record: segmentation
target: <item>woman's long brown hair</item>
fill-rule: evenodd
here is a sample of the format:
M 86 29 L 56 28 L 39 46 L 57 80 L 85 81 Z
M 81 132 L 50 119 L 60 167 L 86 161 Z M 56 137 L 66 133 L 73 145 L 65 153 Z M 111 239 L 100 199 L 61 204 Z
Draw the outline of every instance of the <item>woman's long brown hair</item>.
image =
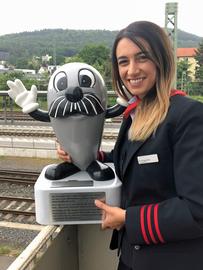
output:
M 129 140 L 146 140 L 150 135 L 154 133 L 159 125 L 165 118 L 168 111 L 169 105 L 170 94 L 173 83 L 175 72 L 174 56 L 172 47 L 169 38 L 163 29 L 154 23 L 146 21 L 139 21 L 131 24 L 119 32 L 115 40 L 112 52 L 113 79 L 113 83 L 118 95 L 127 100 L 129 99 L 129 92 L 124 86 L 119 74 L 116 52 L 118 42 L 123 38 L 127 38 L 133 41 L 143 52 L 149 51 L 149 57 L 151 61 L 153 61 L 156 67 L 156 73 L 157 73 L 155 85 L 142 100 L 136 108 L 136 115 L 134 118 L 129 131 Z M 146 48 L 146 43 L 148 44 L 149 48 Z

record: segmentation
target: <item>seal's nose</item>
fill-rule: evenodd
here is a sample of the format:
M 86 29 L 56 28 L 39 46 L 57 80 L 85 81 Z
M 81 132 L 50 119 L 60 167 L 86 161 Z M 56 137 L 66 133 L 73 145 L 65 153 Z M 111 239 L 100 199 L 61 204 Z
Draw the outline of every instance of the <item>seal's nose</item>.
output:
M 81 88 L 79 87 L 75 87 L 72 92 L 71 94 L 69 88 L 66 92 L 65 95 L 67 99 L 68 100 L 72 102 L 76 102 L 82 99 L 83 97 L 83 93 Z

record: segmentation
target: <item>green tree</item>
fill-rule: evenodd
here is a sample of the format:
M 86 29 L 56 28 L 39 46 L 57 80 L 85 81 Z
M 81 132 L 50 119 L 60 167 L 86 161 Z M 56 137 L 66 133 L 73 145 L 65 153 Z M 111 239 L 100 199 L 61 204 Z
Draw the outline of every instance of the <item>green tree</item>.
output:
M 84 62 L 84 60 L 77 54 L 75 55 L 70 57 L 66 57 L 65 59 L 65 63 L 81 62 Z
M 85 46 L 79 53 L 78 56 L 84 60 L 84 62 L 93 66 L 101 73 L 104 78 L 108 77 L 109 75 L 108 70 L 109 72 L 108 67 L 110 64 L 110 49 L 106 47 L 103 45 L 96 45 L 93 44 Z
M 41 58 L 37 56 L 33 56 L 32 59 L 28 60 L 27 67 L 29 69 L 33 69 L 37 72 L 39 69 L 42 63 Z
M 9 80 L 13 81 L 16 79 L 20 79 L 28 90 L 30 90 L 33 84 L 37 86 L 38 90 L 47 90 L 48 81 L 49 81 L 50 74 L 44 74 L 40 76 L 38 75 L 29 75 L 22 73 L 24 72 L 9 71 L 11 72 L 1 73 L 0 74 L 0 90 L 8 90 L 7 81 Z
M 10 71 L 12 72 L 1 73 L 3 74 L 0 73 L 0 90 L 8 90 L 7 82 L 8 80 L 12 80 L 12 81 L 18 78 L 18 79 L 22 80 L 24 78 L 24 74 L 22 72 L 18 72 L 12 71 L 14 72 Z
M 177 63 L 177 88 L 182 89 L 188 90 L 187 89 L 188 83 L 192 80 L 191 73 L 190 69 L 191 65 L 188 61 L 188 59 L 183 59 Z
M 103 63 L 109 59 L 110 52 L 108 48 L 103 45 L 98 45 L 90 44 L 92 45 L 87 45 L 80 51 L 78 55 L 87 63 L 91 65 L 93 65 L 97 63 L 98 65 L 102 65 Z
M 196 78 L 198 81 L 202 81 L 203 83 L 203 39 L 202 42 L 199 43 L 199 46 L 196 51 L 196 56 L 195 58 L 197 62 L 196 73 L 195 71 Z
M 73 62 L 83 62 L 93 66 L 94 67 L 100 72 L 106 83 L 108 89 L 112 90 L 111 81 L 111 73 L 110 54 L 110 49 L 103 45 L 96 45 L 90 44 L 92 45 L 87 45 L 77 54 L 71 57 L 66 58 L 66 63 Z

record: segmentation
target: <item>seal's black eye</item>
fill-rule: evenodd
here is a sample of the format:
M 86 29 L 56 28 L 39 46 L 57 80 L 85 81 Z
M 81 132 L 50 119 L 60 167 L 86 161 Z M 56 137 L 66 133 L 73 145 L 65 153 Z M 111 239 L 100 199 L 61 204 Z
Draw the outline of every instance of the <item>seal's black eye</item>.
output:
M 91 78 L 86 75 L 82 75 L 81 77 L 80 75 L 80 86 L 83 87 L 90 87 L 91 85 Z
M 95 79 L 94 75 L 90 70 L 84 69 L 82 70 L 80 70 L 79 75 L 79 83 L 80 87 L 93 87 L 95 83 Z
M 57 91 L 61 91 L 67 89 L 68 83 L 67 77 L 65 73 L 64 72 L 60 72 L 57 74 L 56 75 L 54 79 L 54 87 Z

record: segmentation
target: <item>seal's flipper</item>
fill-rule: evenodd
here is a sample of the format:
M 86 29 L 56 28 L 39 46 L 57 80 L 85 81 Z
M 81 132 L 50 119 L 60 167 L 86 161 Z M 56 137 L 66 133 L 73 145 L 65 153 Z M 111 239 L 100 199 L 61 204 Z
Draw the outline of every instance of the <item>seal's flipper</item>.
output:
M 45 177 L 49 180 L 59 180 L 72 175 L 75 173 L 79 172 L 81 170 L 78 167 L 71 163 L 65 162 L 62 163 L 48 167 L 45 173 Z
M 87 168 L 86 170 L 87 172 L 93 180 L 100 181 L 105 181 L 110 180 L 115 178 L 115 175 L 113 169 L 106 164 L 99 163 L 98 161 L 93 161 Z

